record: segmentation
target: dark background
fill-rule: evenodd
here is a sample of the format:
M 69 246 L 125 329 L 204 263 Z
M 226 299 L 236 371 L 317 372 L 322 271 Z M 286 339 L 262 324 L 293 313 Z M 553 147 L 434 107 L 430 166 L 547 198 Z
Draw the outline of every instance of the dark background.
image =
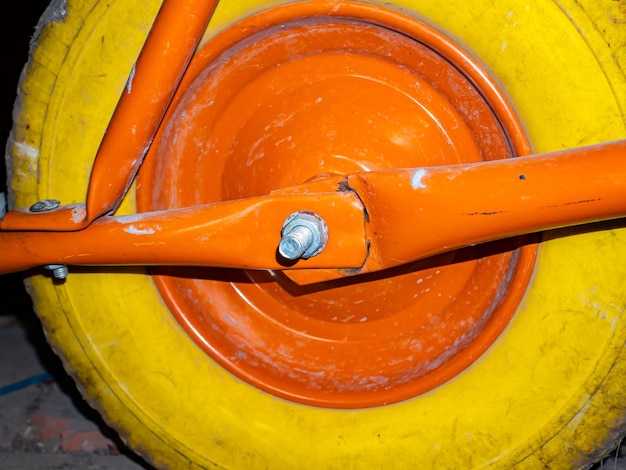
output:
M 39 18 L 48 4 L 49 0 L 30 0 L 19 2 L 5 0 L 0 3 L 0 33 L 1 37 L 3 69 L 0 96 L 0 112 L 2 135 L 2 149 L 4 150 L 11 125 L 11 115 L 13 104 L 16 94 L 20 72 L 28 57 L 29 42 Z M 4 166 L 0 170 L 0 177 L 3 187 L 7 179 Z
M 12 124 L 12 110 L 17 91 L 20 73 L 28 58 L 29 43 L 39 18 L 49 3 L 49 0 L 27 0 L 23 1 L 4 0 L 0 2 L 0 34 L 2 49 L 0 59 L 2 63 L 2 79 L 0 83 L 0 129 L 1 135 L 0 144 L 3 157 L 0 166 L 0 192 L 6 192 L 6 169 L 4 163 L 6 143 Z M 3 300 L 0 304 L 0 313 L 4 313 L 8 310 L 13 310 L 30 303 L 24 290 L 19 273 L 10 275 L 0 275 L 0 295 Z

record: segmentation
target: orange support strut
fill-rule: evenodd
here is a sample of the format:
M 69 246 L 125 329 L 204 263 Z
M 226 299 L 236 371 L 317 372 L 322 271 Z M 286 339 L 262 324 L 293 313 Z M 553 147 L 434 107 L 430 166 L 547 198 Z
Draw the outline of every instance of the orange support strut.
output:
M 104 217 L 80 232 L 0 232 L 0 273 L 46 264 L 162 264 L 195 265 L 257 269 L 351 268 L 350 275 L 384 269 L 462 247 L 531 232 L 626 216 L 626 168 L 623 164 L 626 153 L 626 140 L 605 144 L 542 155 L 468 164 L 350 174 L 337 186 L 337 176 L 326 178 L 330 185 L 337 187 L 337 192 L 311 192 L 312 187 L 324 188 L 324 178 L 304 187 L 303 193 L 297 195 L 298 187 L 278 195 L 225 202 L 196 207 L 118 217 Z M 282 225 L 289 214 L 302 209 L 319 214 L 328 226 L 328 245 L 319 255 L 287 265 L 276 257 Z

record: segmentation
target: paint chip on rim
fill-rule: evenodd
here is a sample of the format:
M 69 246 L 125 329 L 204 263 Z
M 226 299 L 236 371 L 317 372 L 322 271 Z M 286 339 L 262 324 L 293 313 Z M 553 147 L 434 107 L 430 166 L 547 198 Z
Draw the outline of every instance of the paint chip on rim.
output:
M 413 174 L 411 178 L 411 185 L 414 190 L 424 188 L 426 187 L 422 180 L 427 173 L 426 169 L 421 168 L 416 170 Z

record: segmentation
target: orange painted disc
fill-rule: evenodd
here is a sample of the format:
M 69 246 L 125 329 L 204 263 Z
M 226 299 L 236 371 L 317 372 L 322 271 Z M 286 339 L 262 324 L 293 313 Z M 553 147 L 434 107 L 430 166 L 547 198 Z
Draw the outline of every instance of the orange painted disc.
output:
M 379 6 L 347 2 L 305 2 L 280 7 L 249 17 L 214 38 L 195 56 L 142 169 L 137 190 L 139 208 L 144 212 L 269 194 L 272 190 L 302 183 L 322 174 L 451 164 L 511 157 L 528 151 L 528 145 L 514 113 L 488 74 L 465 52 L 439 32 L 415 19 Z M 277 396 L 311 405 L 344 408 L 376 406 L 396 402 L 420 394 L 455 376 L 479 357 L 506 327 L 524 293 L 534 264 L 536 248 L 528 239 L 515 239 L 461 250 L 383 272 L 300 286 L 281 273 L 189 268 L 159 268 L 152 273 L 160 292 L 175 317 L 200 347 L 237 376 Z

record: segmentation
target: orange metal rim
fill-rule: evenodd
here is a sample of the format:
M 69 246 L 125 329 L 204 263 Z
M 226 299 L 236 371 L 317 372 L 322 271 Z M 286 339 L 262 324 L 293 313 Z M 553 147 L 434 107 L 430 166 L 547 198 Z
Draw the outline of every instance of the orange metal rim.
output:
M 503 158 L 529 153 L 528 143 L 512 109 L 487 73 L 465 52 L 439 32 L 416 19 L 380 6 L 350 2 L 305 2 L 275 8 L 245 19 L 215 38 L 196 54 L 141 170 L 136 192 L 140 211 L 158 210 L 263 195 L 280 188 L 300 184 L 322 174 L 345 174 L 357 171 L 453 164 Z M 201 348 L 234 374 L 271 394 L 310 405 L 343 408 L 378 406 L 408 399 L 442 384 L 473 363 L 504 330 L 524 293 L 534 265 L 537 247 L 526 238 L 499 242 L 447 254 L 383 272 L 300 286 L 283 273 L 189 268 L 160 268 L 153 271 L 156 285 L 174 316 Z

